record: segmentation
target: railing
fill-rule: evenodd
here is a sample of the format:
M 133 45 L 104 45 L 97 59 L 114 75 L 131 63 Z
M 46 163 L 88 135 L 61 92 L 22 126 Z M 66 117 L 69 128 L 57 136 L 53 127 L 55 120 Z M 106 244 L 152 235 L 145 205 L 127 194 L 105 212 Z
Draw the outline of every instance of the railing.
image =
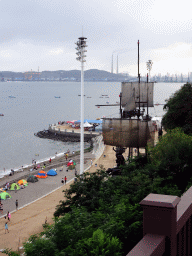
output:
M 192 224 L 192 188 L 191 186 L 181 198 L 176 196 L 155 194 L 150 194 L 139 203 L 143 208 L 143 238 L 126 256 L 180 256 L 187 256 L 192 255 Z

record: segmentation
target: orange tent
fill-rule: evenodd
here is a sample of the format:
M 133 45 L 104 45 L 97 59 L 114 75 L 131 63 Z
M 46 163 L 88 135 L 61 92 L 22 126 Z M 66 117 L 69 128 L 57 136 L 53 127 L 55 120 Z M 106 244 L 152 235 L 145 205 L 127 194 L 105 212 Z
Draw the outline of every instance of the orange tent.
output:
M 47 173 L 45 171 L 41 170 L 41 172 L 40 170 L 36 176 L 38 178 L 47 178 Z
M 23 185 L 22 184 L 26 186 L 28 185 L 27 181 L 25 180 L 20 180 L 17 182 L 19 185 Z

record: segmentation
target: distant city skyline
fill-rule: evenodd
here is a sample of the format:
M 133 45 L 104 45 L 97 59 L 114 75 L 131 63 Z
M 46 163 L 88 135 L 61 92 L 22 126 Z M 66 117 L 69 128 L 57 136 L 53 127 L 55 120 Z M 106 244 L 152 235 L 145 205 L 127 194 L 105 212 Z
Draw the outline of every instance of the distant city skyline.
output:
M 160 0 L 153 1 L 135 0 L 116 0 L 112 1 L 108 0 L 103 1 L 99 0 L 83 0 L 66 2 L 61 0 L 19 0 L 17 1 L 11 0 L 9 1 L 1 1 L 1 6 L 0 13 L 1 17 L 0 30 L 0 70 L 3 71 L 7 70 L 15 72 L 23 72 L 32 70 L 37 71 L 39 66 L 40 71 L 49 70 L 80 70 L 80 65 L 76 60 L 76 56 L 75 43 L 82 34 L 82 25 L 84 34 L 87 38 L 87 61 L 84 69 L 97 69 L 111 71 L 111 59 L 112 53 L 114 58 L 113 69 L 116 73 L 117 54 L 118 56 L 118 69 L 119 73 L 126 72 L 133 76 L 137 76 L 137 41 L 140 40 L 140 70 L 141 76 L 145 76 L 147 72 L 146 61 L 153 60 L 153 66 L 151 72 L 151 76 L 160 73 L 165 76 L 168 72 L 172 74 L 187 74 L 191 72 L 192 54 L 192 39 L 191 35 L 192 25 L 190 6 L 191 2 L 187 0 L 181 2 Z

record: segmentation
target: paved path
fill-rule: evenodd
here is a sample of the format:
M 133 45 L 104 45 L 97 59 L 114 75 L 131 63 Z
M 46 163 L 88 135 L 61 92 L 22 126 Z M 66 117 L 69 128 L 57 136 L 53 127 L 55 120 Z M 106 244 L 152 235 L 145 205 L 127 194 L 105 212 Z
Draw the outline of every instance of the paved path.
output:
M 30 184 L 30 186 L 14 194 L 14 192 L 12 193 L 15 200 L 18 195 L 19 203 L 20 208 L 23 200 L 23 205 L 29 201 L 29 198 L 25 201 L 28 192 L 30 192 L 29 195 L 32 198 L 34 194 L 39 196 L 41 192 L 43 195 L 57 187 L 58 189 L 46 196 L 11 214 L 11 220 L 8 224 L 10 233 L 6 234 L 4 230 L 5 219 L 3 218 L 0 219 L 0 237 L 1 235 L 0 244 L 0 249 L 7 248 L 12 248 L 13 250 L 17 250 L 18 246 L 22 246 L 22 243 L 28 239 L 30 235 L 40 233 L 43 229 L 42 224 L 44 224 L 46 216 L 49 223 L 53 223 L 53 213 L 55 212 L 55 208 L 59 203 L 60 200 L 64 200 L 64 196 L 63 189 L 67 189 L 74 180 L 74 171 L 68 171 L 70 172 L 63 171 L 54 177 L 50 177 L 44 180 L 41 180 L 35 184 Z M 103 153 L 101 155 L 97 152 L 98 158 L 93 161 L 93 164 L 88 171 L 92 172 L 96 171 L 101 166 L 106 169 L 116 166 L 116 160 L 115 153 L 112 146 L 106 146 Z M 10 199 L 5 201 L 4 204 L 5 208 L 10 211 L 15 208 L 14 200 Z M 68 178 L 68 182 L 70 179 L 72 180 L 65 185 L 61 186 L 60 180 L 65 174 Z M 92 159 L 93 155 L 92 153 L 88 153 L 85 157 Z M 128 150 L 126 150 L 123 157 L 127 158 Z M 10 201 L 10 209 L 6 208 L 9 203 Z M 88 160 L 87 165 L 91 164 Z M 0 255 L 3 255 L 0 251 Z M 32 201 L 34 199 L 30 199 Z

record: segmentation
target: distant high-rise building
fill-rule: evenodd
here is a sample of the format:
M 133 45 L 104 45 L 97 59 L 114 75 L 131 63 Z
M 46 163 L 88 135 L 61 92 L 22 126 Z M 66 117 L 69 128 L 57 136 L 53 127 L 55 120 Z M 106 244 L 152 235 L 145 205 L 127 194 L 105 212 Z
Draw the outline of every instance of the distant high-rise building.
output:
M 189 82 L 192 82 L 192 72 L 190 72 L 189 75 Z

